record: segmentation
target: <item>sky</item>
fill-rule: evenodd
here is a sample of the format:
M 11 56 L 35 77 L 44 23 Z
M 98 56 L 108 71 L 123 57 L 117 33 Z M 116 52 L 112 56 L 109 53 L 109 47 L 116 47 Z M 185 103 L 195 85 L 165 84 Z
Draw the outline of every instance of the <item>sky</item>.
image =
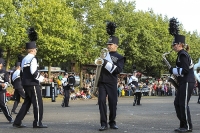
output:
M 173 17 L 178 19 L 179 23 L 183 24 L 183 28 L 187 31 L 188 31 L 192 32 L 197 30 L 198 33 L 200 33 L 200 0 L 125 0 L 128 1 L 136 1 L 136 10 L 150 11 L 148 10 L 151 9 L 153 10 L 155 14 L 161 14 L 164 16 L 168 16 L 168 18 L 172 18 Z

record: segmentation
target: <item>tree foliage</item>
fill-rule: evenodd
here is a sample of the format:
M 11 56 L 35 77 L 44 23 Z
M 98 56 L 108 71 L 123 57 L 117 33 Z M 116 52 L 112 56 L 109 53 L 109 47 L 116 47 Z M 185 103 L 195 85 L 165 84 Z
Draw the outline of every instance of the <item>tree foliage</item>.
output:
M 15 61 L 16 59 L 16 55 L 20 54 L 20 53 L 24 52 L 24 50 L 22 46 L 24 45 L 24 39 L 26 35 L 26 31 L 24 27 L 26 25 L 26 21 L 24 15 L 24 10 L 19 8 L 12 0 L 2 0 L 0 6 L 0 13 L 1 17 L 0 18 L 0 29 L 1 29 L 0 33 L 1 39 L 0 44 L 1 46 L 4 50 L 6 57 L 6 63 L 7 61 L 6 68 L 8 69 L 10 61 L 11 60 L 13 59 Z M 14 62 L 11 62 L 11 63 L 13 66 Z
M 79 30 L 77 27 L 77 23 L 73 17 L 72 14 L 72 10 L 65 5 L 65 1 L 63 0 L 52 0 L 46 1 L 40 0 L 34 1 L 36 0 L 29 0 L 31 1 L 24 2 L 24 5 L 26 9 L 27 7 L 26 13 L 26 17 L 28 22 L 30 23 L 29 26 L 34 27 L 35 27 L 36 31 L 38 32 L 39 38 L 37 42 L 38 48 L 39 48 L 38 55 L 46 64 L 51 64 L 55 63 L 64 62 L 68 60 L 70 60 L 70 55 L 79 49 L 78 43 L 79 44 L 81 40 L 81 33 L 80 35 Z
M 137 70 L 148 75 L 158 76 L 162 73 L 166 73 L 168 71 L 162 60 L 162 54 L 171 50 L 171 45 L 173 38 L 169 33 L 168 29 L 169 19 L 172 16 L 163 16 L 159 14 L 155 14 L 153 10 L 147 11 L 136 11 L 136 2 L 126 2 L 122 0 L 71 0 L 50 0 L 46 1 L 42 0 L 30 0 L 26 1 L 18 0 L 2 0 L 0 7 L 0 45 L 4 48 L 8 66 L 12 66 L 18 53 L 24 54 L 25 42 L 29 41 L 26 31 L 28 27 L 34 27 L 38 33 L 39 39 L 37 40 L 38 52 L 37 56 L 42 60 L 42 65 L 56 66 L 63 62 L 68 62 L 72 61 L 81 64 L 94 64 L 94 60 L 99 56 L 101 49 L 107 47 L 106 42 L 109 36 L 106 31 L 106 22 L 109 21 L 115 22 L 117 26 L 115 36 L 119 37 L 120 41 L 118 52 L 126 57 L 126 62 L 124 72 L 132 72 L 132 64 L 136 65 Z M 197 30 L 192 33 L 183 29 L 183 25 L 180 23 L 180 33 L 186 36 L 186 42 L 191 47 L 190 54 L 194 63 L 198 61 L 200 54 L 198 51 L 198 45 L 200 42 L 200 38 Z M 167 58 L 171 65 L 175 65 L 176 52 L 172 52 Z

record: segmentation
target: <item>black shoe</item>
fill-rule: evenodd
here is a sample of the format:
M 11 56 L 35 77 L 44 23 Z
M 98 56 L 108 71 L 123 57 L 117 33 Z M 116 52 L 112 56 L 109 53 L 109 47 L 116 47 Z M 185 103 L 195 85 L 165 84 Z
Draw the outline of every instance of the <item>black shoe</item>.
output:
M 12 120 L 10 120 L 9 123 L 11 124 L 15 121 Z
M 27 125 L 19 124 L 21 125 L 15 124 L 13 122 L 13 127 L 20 128 L 25 128 L 26 126 Z
M 107 126 L 101 126 L 99 129 L 99 131 L 103 131 L 108 129 Z
M 71 107 L 69 106 L 64 106 L 67 107 Z
M 192 132 L 192 129 L 189 129 L 189 130 L 185 128 L 180 128 L 176 131 L 181 132 Z
M 114 125 L 110 126 L 111 129 L 118 129 L 118 126 Z
M 177 128 L 173 130 L 176 132 L 178 132 L 180 128 Z
M 33 128 L 47 128 L 47 125 L 40 125 L 38 126 L 33 126 Z
M 136 104 L 139 105 L 143 105 L 141 104 Z
M 133 106 L 135 106 L 135 103 L 133 103 Z
M 11 114 L 19 114 L 15 111 L 12 111 Z

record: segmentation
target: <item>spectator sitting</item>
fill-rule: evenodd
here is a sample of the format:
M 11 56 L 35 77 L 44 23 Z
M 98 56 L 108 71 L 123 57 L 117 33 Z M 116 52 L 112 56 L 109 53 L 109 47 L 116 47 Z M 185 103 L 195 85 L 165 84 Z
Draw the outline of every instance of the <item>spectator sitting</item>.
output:
M 85 84 L 83 88 L 80 89 L 85 93 L 89 92 L 88 91 L 88 85 Z
M 81 94 L 82 98 L 87 99 L 86 94 L 83 89 L 80 94 Z
M 78 98 L 82 98 L 82 96 L 79 90 L 76 94 L 77 99 Z
M 91 91 L 87 91 L 86 95 L 87 99 L 91 99 L 92 98 L 90 92 Z

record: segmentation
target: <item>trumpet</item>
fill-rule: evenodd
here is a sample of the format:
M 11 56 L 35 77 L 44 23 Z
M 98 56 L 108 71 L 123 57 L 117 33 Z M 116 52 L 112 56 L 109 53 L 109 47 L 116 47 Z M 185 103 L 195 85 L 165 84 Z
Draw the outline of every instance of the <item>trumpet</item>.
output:
M 198 75 L 197 68 L 200 67 L 200 58 L 198 62 L 198 63 L 195 64 L 193 68 L 194 69 L 194 73 L 195 77 L 199 83 L 200 81 L 200 76 Z
M 93 89 L 93 95 L 97 96 L 95 95 L 97 95 L 98 87 L 98 83 L 101 72 L 102 64 L 103 66 L 104 60 L 103 59 L 107 57 L 109 54 L 109 52 L 107 48 L 103 48 L 101 51 L 100 55 L 101 56 L 96 59 L 95 60 L 95 64 L 97 67 L 96 68 L 95 79 Z

